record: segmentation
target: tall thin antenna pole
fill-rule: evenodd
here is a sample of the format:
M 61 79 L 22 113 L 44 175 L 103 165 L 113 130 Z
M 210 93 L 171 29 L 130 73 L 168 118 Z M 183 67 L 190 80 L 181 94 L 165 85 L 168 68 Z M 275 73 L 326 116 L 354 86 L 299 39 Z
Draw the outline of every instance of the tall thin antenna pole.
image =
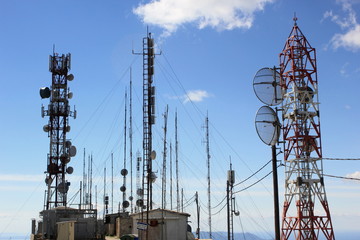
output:
M 175 113 L 175 152 L 176 170 L 176 188 L 177 202 L 177 206 L 176 208 L 179 213 L 180 210 L 180 204 L 179 187 L 179 177 L 178 160 L 178 142 L 177 125 L 177 110 Z
M 123 189 L 123 205 L 122 203 L 123 208 L 123 212 L 125 212 L 125 209 L 124 204 L 126 200 L 126 177 L 127 173 L 126 166 L 126 146 L 127 134 L 126 136 L 127 128 L 127 124 L 126 126 L 127 120 L 127 91 L 125 91 L 125 108 L 124 125 L 124 156 L 123 167 L 124 165 L 123 184 L 124 188 Z
M 166 138 L 167 134 L 167 126 L 168 110 L 168 106 L 167 104 L 166 109 L 164 115 L 164 140 L 163 145 L 164 143 L 163 150 L 163 160 L 162 179 L 162 209 L 166 209 L 166 175 L 167 177 L 166 170 L 166 166 L 167 148 L 167 142 Z
M 83 162 L 83 191 L 82 189 L 83 193 L 83 203 L 85 207 L 86 203 L 86 184 L 87 186 L 86 181 L 86 166 L 85 161 L 86 163 L 86 156 L 85 149 L 84 147 Z
M 170 208 L 172 211 L 173 207 L 173 197 L 172 199 L 173 194 L 173 190 L 172 175 L 172 144 L 170 141 Z
M 113 202 L 114 197 L 113 196 L 114 184 L 113 177 L 114 179 L 113 163 L 113 153 L 111 153 L 111 213 L 115 212 L 112 210 L 114 209 Z
M 183 188 L 181 188 L 181 211 L 184 212 L 184 202 L 183 204 L 184 195 Z
M 205 122 L 206 132 L 206 147 L 207 159 L 208 177 L 208 208 L 209 220 L 208 218 L 209 226 L 209 233 L 210 237 L 208 238 L 212 239 L 212 234 L 211 215 L 211 189 L 210 178 L 211 180 L 210 173 L 210 157 L 209 138 L 209 129 L 208 120 L 208 116 L 207 114 Z
M 106 167 L 104 167 L 104 199 L 103 197 L 104 201 L 104 218 L 105 220 L 106 212 L 106 207 L 107 209 L 106 204 L 107 206 L 106 201 Z
M 89 204 L 89 209 L 90 207 L 90 176 L 91 178 L 90 173 L 91 162 L 90 155 L 88 155 L 88 167 L 87 182 L 88 183 L 87 190 L 87 195 L 86 204 Z
M 89 183 L 90 187 L 90 192 L 89 190 L 90 194 L 89 194 L 90 196 L 90 209 L 92 209 L 93 208 L 92 203 L 92 183 L 93 179 L 92 179 L 93 163 L 93 155 L 91 154 L 90 169 L 90 185 Z
M 133 213 L 133 152 L 132 148 L 133 140 L 132 119 L 132 69 L 130 66 L 130 89 L 129 110 L 129 133 L 130 147 L 129 145 L 130 157 L 130 198 L 129 196 L 130 203 L 131 213 Z

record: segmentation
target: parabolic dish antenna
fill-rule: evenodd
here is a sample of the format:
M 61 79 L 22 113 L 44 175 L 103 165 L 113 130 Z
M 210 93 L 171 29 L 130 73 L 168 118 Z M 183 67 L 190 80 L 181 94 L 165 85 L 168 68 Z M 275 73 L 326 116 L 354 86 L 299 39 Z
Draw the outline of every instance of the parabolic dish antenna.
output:
M 253 81 L 253 85 L 254 91 L 259 100 L 265 104 L 270 106 L 274 106 L 279 104 L 282 102 L 283 98 L 282 90 L 280 86 L 280 74 L 275 70 L 271 68 L 261 68 L 256 74 Z
M 258 111 L 256 115 L 255 121 L 255 125 L 257 133 L 260 138 L 265 144 L 273 146 L 277 143 L 279 137 L 280 131 L 279 121 L 275 112 L 273 109 L 267 106 L 262 106 Z

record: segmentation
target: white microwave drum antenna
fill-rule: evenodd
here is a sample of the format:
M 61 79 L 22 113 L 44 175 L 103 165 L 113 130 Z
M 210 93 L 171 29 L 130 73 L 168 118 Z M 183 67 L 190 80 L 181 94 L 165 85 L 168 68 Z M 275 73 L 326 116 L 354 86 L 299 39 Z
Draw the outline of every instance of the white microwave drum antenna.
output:
M 280 75 L 276 70 L 275 68 L 261 68 L 256 74 L 253 80 L 253 88 L 255 93 L 259 100 L 265 104 L 270 106 L 274 106 L 279 104 L 283 101 L 283 97 L 282 90 L 280 84 Z
M 266 144 L 272 146 L 276 144 L 278 140 L 280 133 L 280 126 L 278 118 L 276 113 L 271 107 L 267 106 L 262 106 L 258 111 L 255 118 L 255 125 L 257 133 L 260 139 Z

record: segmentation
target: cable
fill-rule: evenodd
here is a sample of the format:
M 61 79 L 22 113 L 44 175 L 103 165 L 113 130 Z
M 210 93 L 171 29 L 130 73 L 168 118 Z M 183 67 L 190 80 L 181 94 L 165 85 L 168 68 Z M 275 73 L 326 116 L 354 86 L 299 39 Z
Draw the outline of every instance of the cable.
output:
M 224 204 L 224 205 L 218 212 L 211 214 L 213 216 L 219 214 L 225 207 L 226 206 L 228 205 L 226 204 Z
M 360 161 L 360 158 L 321 158 L 324 160 L 333 160 L 348 161 Z
M 260 179 L 254 183 L 238 191 L 236 191 L 232 194 L 235 194 L 246 190 L 252 187 L 263 180 L 264 179 L 270 175 L 273 171 L 270 171 L 270 172 Z
M 259 172 L 269 164 L 272 160 L 269 160 L 267 163 L 254 173 L 247 178 L 242 181 L 238 183 L 237 183 L 233 185 L 236 186 L 243 183 L 251 178 Z
M 214 207 L 211 208 L 214 209 L 218 207 L 226 198 L 226 195 L 221 201 L 221 202 Z
M 332 175 L 324 174 L 322 175 L 325 176 L 330 177 L 343 179 L 352 180 L 360 181 L 360 178 L 357 178 L 345 177 Z

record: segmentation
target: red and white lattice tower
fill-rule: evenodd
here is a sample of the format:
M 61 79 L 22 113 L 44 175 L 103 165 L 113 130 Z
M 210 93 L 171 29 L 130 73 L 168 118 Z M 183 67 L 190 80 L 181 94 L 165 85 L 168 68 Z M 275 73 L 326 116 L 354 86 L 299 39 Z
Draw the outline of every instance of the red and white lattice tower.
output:
M 330 212 L 326 196 L 324 184 L 322 164 L 322 152 L 319 110 L 316 56 L 315 48 L 311 46 L 297 25 L 295 17 L 294 19 L 294 25 L 292 30 L 280 55 L 280 73 L 282 77 L 281 86 L 284 92 L 283 111 L 283 126 L 282 126 L 284 145 L 285 179 L 285 192 L 282 221 L 282 228 L 281 239 L 311 240 L 318 239 L 335 239 L 331 219 Z

